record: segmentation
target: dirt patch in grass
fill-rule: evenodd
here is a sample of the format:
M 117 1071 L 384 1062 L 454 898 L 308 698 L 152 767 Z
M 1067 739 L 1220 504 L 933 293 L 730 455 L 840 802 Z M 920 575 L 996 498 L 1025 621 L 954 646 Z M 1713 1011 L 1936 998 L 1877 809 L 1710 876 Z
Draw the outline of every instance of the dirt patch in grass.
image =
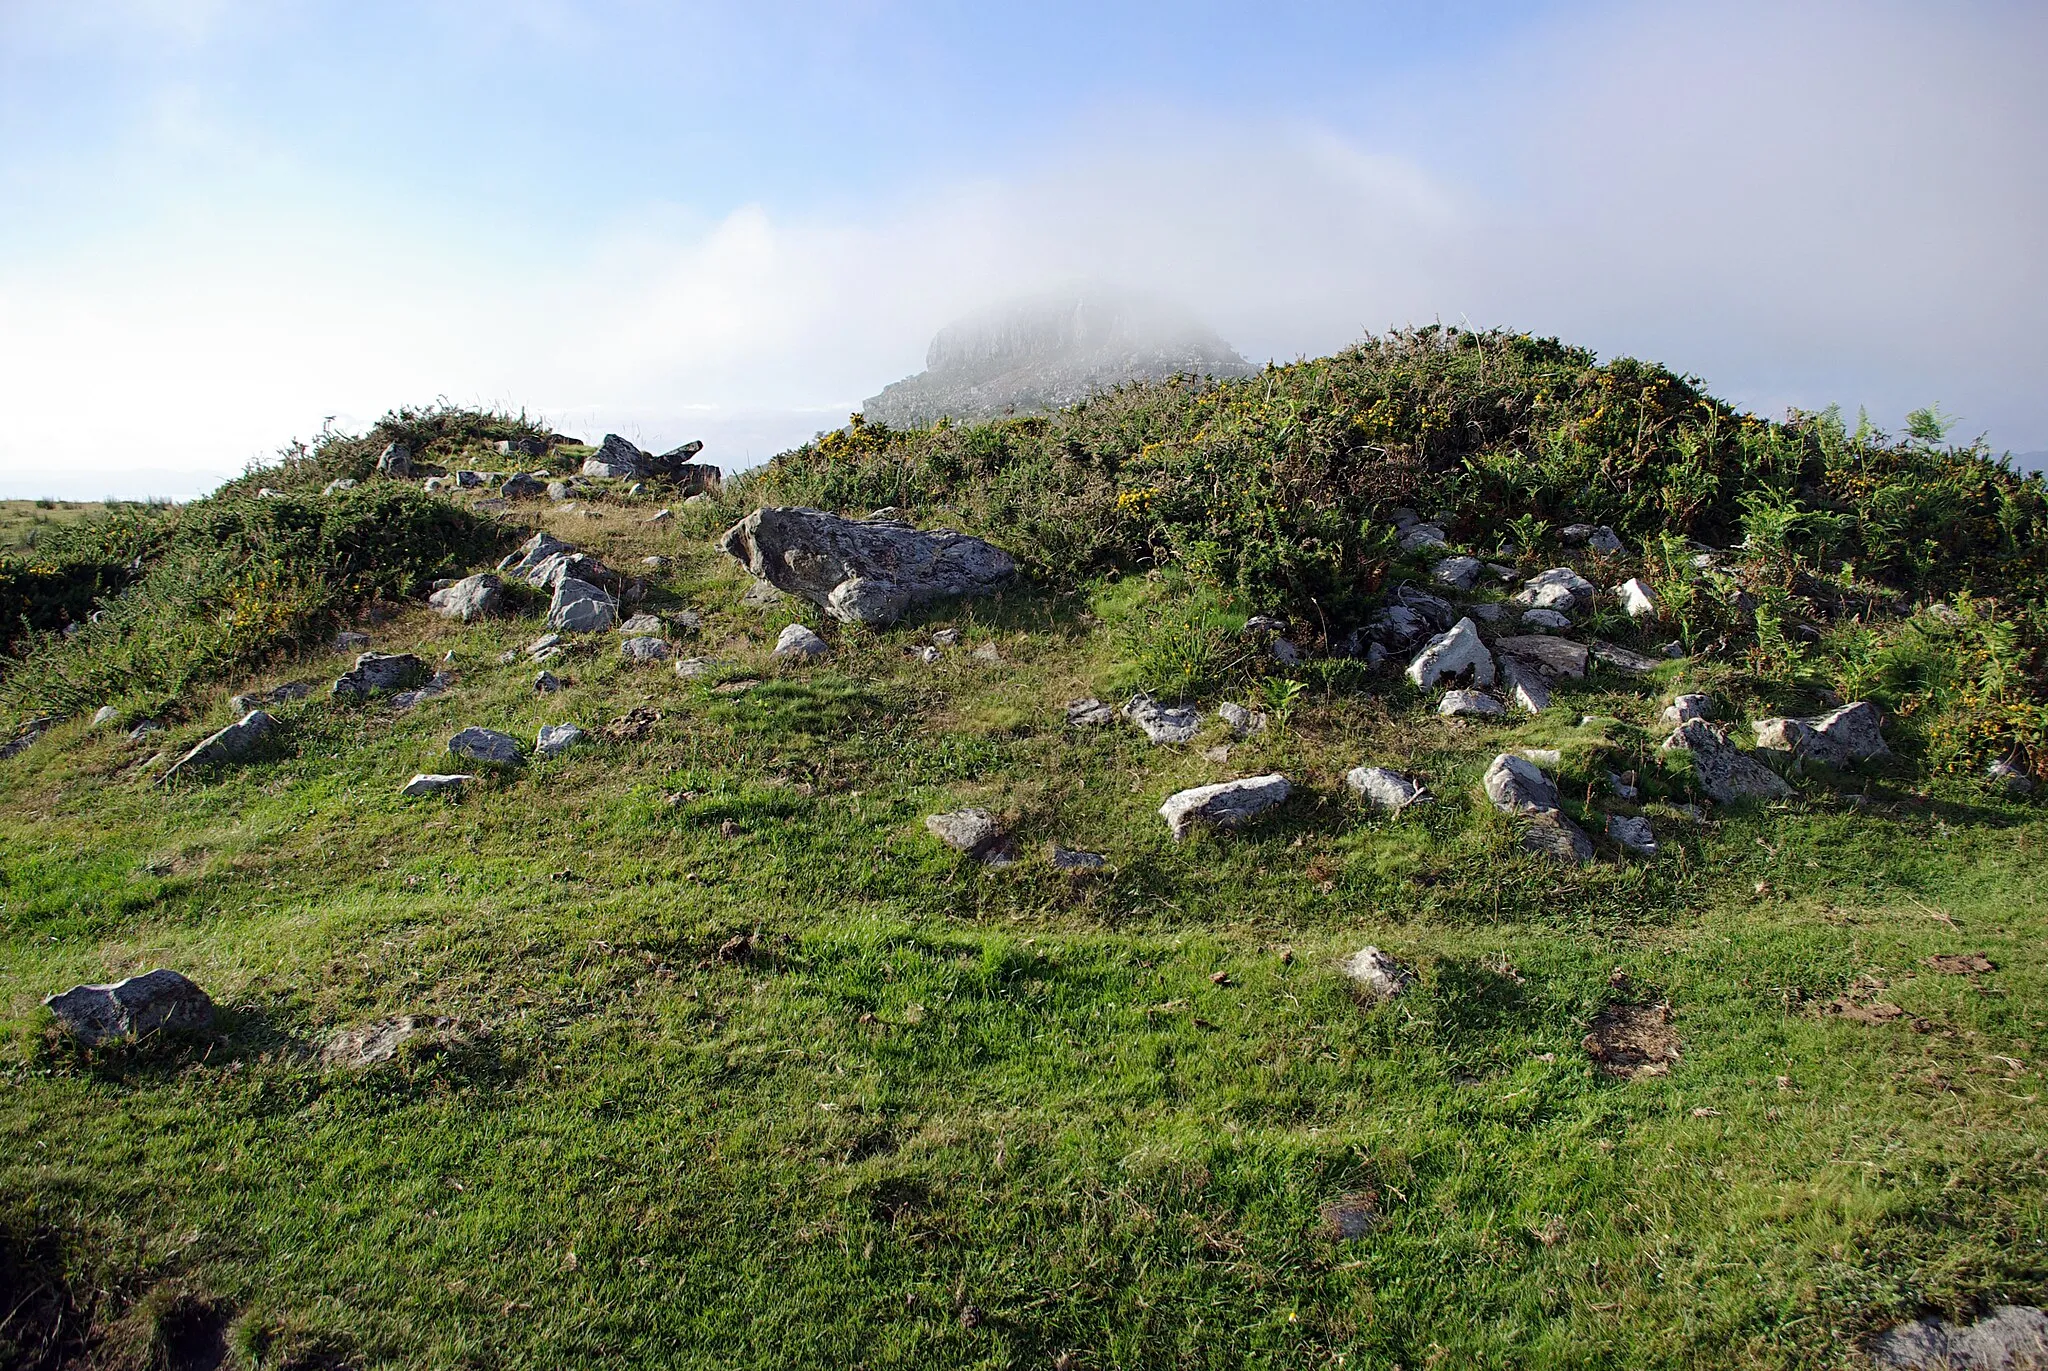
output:
M 1645 1006 L 1625 1004 L 1609 1006 L 1597 1015 L 1582 1043 L 1586 1053 L 1607 1074 L 1618 1077 L 1654 1076 L 1667 1074 L 1672 1063 L 1679 1058 L 1679 1039 L 1672 1025 L 1672 1011 L 1668 1005 Z

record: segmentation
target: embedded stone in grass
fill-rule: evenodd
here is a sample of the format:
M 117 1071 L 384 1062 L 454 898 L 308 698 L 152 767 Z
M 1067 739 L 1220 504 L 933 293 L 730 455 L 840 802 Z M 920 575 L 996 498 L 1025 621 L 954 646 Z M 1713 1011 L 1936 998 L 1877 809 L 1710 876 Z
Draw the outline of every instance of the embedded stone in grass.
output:
M 992 642 L 986 642 L 976 647 L 969 655 L 975 661 L 986 664 L 997 665 L 1002 664 L 1002 658 L 996 644 Z
M 1397 813 L 1412 804 L 1428 801 L 1430 797 L 1425 787 L 1402 773 L 1383 767 L 1359 766 L 1346 774 L 1346 783 L 1355 793 L 1376 807 Z
M 1084 850 L 1068 849 L 1053 842 L 1048 855 L 1049 863 L 1054 869 L 1070 875 L 1085 875 L 1103 870 L 1107 865 L 1107 858 L 1102 854 Z
M 118 708 L 112 705 L 106 705 L 99 708 L 92 717 L 88 726 L 92 729 L 98 729 L 118 719 L 120 712 Z
M 536 675 L 534 682 L 534 688 L 537 693 L 548 694 L 559 692 L 563 687 L 563 682 L 548 671 L 543 670 Z
M 358 656 L 353 668 L 335 681 L 331 692 L 333 696 L 363 698 L 373 692 L 399 689 L 426 674 L 428 669 L 425 661 L 414 654 L 382 654 L 366 652 Z
M 372 640 L 369 634 L 357 631 L 341 631 L 336 634 L 332 644 L 333 650 L 340 652 L 361 651 L 369 647 Z
M 485 573 L 466 577 L 445 588 L 434 591 L 427 602 L 440 615 L 467 623 L 497 613 L 503 602 L 502 584 L 496 575 Z
M 53 1012 L 63 1030 L 86 1047 L 117 1039 L 146 1037 L 157 1032 L 201 1031 L 212 1023 L 214 1009 L 210 998 L 199 986 L 177 971 L 161 968 L 114 983 L 81 985 L 46 998 L 43 1003 Z
M 1543 634 L 1504 637 L 1495 644 L 1501 654 L 1521 659 L 1548 677 L 1582 678 L 1586 673 L 1590 652 L 1585 645 L 1565 639 Z
M 1671 1064 L 1680 1058 L 1680 1043 L 1672 1024 L 1672 1011 L 1668 1005 L 1647 1006 L 1623 1004 L 1608 1006 L 1596 1016 L 1582 1042 L 1583 1049 L 1605 1074 L 1618 1077 L 1656 1076 L 1668 1074 Z
M 1200 827 L 1232 829 L 1245 825 L 1285 801 L 1291 793 L 1291 784 L 1283 774 L 1275 773 L 1184 790 L 1169 797 L 1158 809 L 1176 842 Z
M 1634 802 L 1639 798 L 1640 792 L 1636 780 L 1636 773 L 1632 770 L 1625 773 L 1609 772 L 1608 777 L 1610 789 L 1617 799 L 1627 802 Z
M 505 479 L 500 488 L 500 494 L 507 500 L 538 499 L 547 493 L 547 486 L 535 477 L 526 473 L 515 473 Z
M 1607 836 L 1621 847 L 1645 857 L 1655 857 L 1658 853 L 1658 846 L 1651 823 L 1647 818 L 1637 816 L 1609 815 L 1606 825 Z
M 547 620 L 548 628 L 561 632 L 598 632 L 610 628 L 617 619 L 616 607 L 608 595 L 597 586 L 574 577 L 563 577 L 555 586 Z
M 1632 618 L 1657 616 L 1658 610 L 1651 587 L 1639 578 L 1630 578 L 1614 588 L 1624 610 Z
M 1263 712 L 1256 712 L 1234 702 L 1224 702 L 1218 706 L 1216 712 L 1219 719 L 1240 739 L 1265 730 L 1269 721 Z
M 1400 535 L 1399 545 L 1404 552 L 1412 553 L 1449 546 L 1445 529 L 1435 524 L 1419 523 L 1410 527 Z
M 1505 715 L 1507 709 L 1498 699 L 1482 691 L 1466 689 L 1455 689 L 1446 693 L 1438 707 L 1439 715 L 1445 717 L 1499 717 Z
M 1377 1197 L 1370 1191 L 1345 1196 L 1320 1206 L 1318 1212 L 1324 1234 L 1337 1241 L 1354 1241 L 1368 1236 L 1379 1225 L 1380 1217 L 1377 1207 Z
M 497 567 L 497 571 L 530 580 L 532 572 L 556 555 L 575 551 L 574 546 L 545 532 L 538 532 L 517 550 L 502 560 Z
M 1200 730 L 1200 714 L 1193 707 L 1171 707 L 1162 705 L 1146 694 L 1140 693 L 1127 702 L 1122 712 L 1143 731 L 1153 744 L 1182 744 L 1192 740 Z
M 1993 760 L 1987 767 L 1985 773 L 1987 780 L 2012 794 L 2023 795 L 2031 793 L 2034 787 L 2032 778 L 2003 758 Z
M 267 704 L 283 703 L 304 698 L 311 693 L 309 687 L 301 683 L 286 683 L 268 690 L 249 692 L 230 697 L 230 707 L 239 715 L 245 715 Z
M 1591 841 L 1583 831 L 1557 810 L 1532 815 L 1519 843 L 1523 851 L 1577 865 L 1587 864 L 1594 859 L 1594 849 Z
M 1520 659 L 1510 655 L 1502 655 L 1499 660 L 1499 683 L 1513 706 L 1531 714 L 1537 714 L 1551 707 L 1552 697 L 1549 687 L 1537 670 Z
M 996 817 L 984 809 L 969 808 L 961 810 L 927 816 L 924 822 L 928 831 L 945 845 L 968 856 L 996 865 L 1007 859 L 1005 838 Z
M 401 789 L 401 795 L 407 797 L 417 797 L 458 790 L 466 783 L 477 779 L 474 775 L 462 774 L 439 774 L 421 773 L 413 776 Z
M 1111 706 L 1093 697 L 1088 697 L 1067 702 L 1064 712 L 1067 725 L 1071 727 L 1098 727 L 1110 723 L 1114 717 L 1114 711 Z
M 634 636 L 663 635 L 666 630 L 666 623 L 658 616 L 652 613 L 640 612 L 628 618 L 618 625 L 618 631 L 624 636 Z
M 1580 523 L 1567 526 L 1560 534 L 1562 541 L 1571 546 L 1584 545 L 1591 551 L 1605 555 L 1617 555 L 1625 550 L 1624 545 L 1614 530 L 1606 526 L 1594 526 Z
M 980 539 L 947 530 L 922 531 L 899 523 L 849 520 L 813 509 L 762 507 L 726 531 L 717 545 L 755 576 L 811 601 L 840 622 L 891 623 L 916 605 L 954 596 L 985 594 L 998 589 L 1015 577 L 1017 564 L 1008 553 Z
M 1438 582 L 1452 586 L 1461 591 L 1469 591 L 1483 570 L 1482 564 L 1474 557 L 1461 555 L 1446 558 L 1435 563 L 1431 570 L 1432 577 Z
M 931 645 L 925 645 L 916 649 L 913 655 L 921 662 L 927 665 L 933 665 L 940 661 L 942 655 L 940 649 Z
M 1866 701 L 1856 701 L 1814 718 L 1784 718 L 1761 720 L 1753 725 L 1760 749 L 1786 752 L 1799 759 L 1812 759 L 1834 767 L 1891 754 L 1881 734 L 1881 717 L 1876 706 Z
M 1646 674 L 1654 670 L 1661 664 L 1659 660 L 1612 643 L 1596 641 L 1590 645 L 1591 656 L 1616 669 L 1631 674 Z
M 2017 1371 L 2048 1366 L 2048 1312 L 2033 1306 L 1999 1305 L 1973 1324 L 1951 1324 L 1936 1316 L 1898 1325 L 1875 1338 L 1869 1349 L 1872 1363 L 1885 1371 Z
M 187 770 L 242 760 L 275 732 L 275 722 L 268 713 L 259 709 L 252 712 L 238 722 L 216 732 L 193 747 L 168 770 L 162 779 L 166 783 Z
M 1740 753 L 1724 734 L 1702 719 L 1684 721 L 1662 745 L 1663 750 L 1682 750 L 1690 752 L 1694 773 L 1702 791 L 1717 803 L 1728 803 L 1745 798 L 1780 799 L 1792 796 L 1793 787 L 1760 763 Z
M 1554 782 L 1531 760 L 1512 754 L 1504 753 L 1496 756 L 1484 775 L 1483 785 L 1490 802 L 1498 809 L 1509 814 L 1538 814 L 1559 812 L 1560 795 Z
M 1373 945 L 1367 945 L 1343 961 L 1342 968 L 1346 976 L 1373 1002 L 1398 997 L 1411 987 L 1415 979 L 1413 970 Z
M 616 742 L 630 742 L 642 740 L 663 717 L 660 712 L 649 707 L 642 706 L 631 709 L 624 715 L 610 721 L 601 731 L 609 739 Z
M 412 709 L 426 700 L 444 693 L 455 684 L 455 677 L 448 672 L 437 672 L 415 689 L 397 693 L 391 697 L 391 704 L 394 710 L 402 712 Z
M 945 628 L 932 633 L 932 641 L 933 645 L 943 649 L 958 646 L 962 639 L 963 631 L 958 628 Z
M 809 628 L 801 624 L 790 624 L 780 631 L 772 655 L 778 658 L 813 658 L 825 656 L 830 650 L 825 641 Z
M 1408 679 L 1420 688 L 1429 689 L 1441 680 L 1461 678 L 1469 673 L 1475 686 L 1493 685 L 1496 665 L 1471 618 L 1462 618 L 1449 630 L 1432 638 L 1414 658 L 1406 672 Z
M 321 1049 L 321 1063 L 328 1068 L 362 1067 L 391 1060 L 411 1044 L 416 1051 L 423 1047 L 442 1046 L 463 1035 L 463 1025 L 456 1019 L 431 1016 L 404 1015 L 338 1031 Z
M 674 665 L 674 671 L 680 679 L 694 679 L 705 675 L 714 669 L 717 664 L 708 659 L 692 657 L 677 660 Z
M 1549 569 L 1526 581 L 1522 590 L 1513 597 L 1514 602 L 1528 608 L 1547 608 L 1568 612 L 1590 608 L 1595 594 L 1595 586 L 1570 568 L 1558 567 Z
M 587 736 L 584 730 L 573 724 L 542 725 L 538 731 L 535 748 L 537 754 L 548 757 L 557 756 L 583 740 Z
M 448 741 L 448 749 L 452 754 L 471 760 L 500 766 L 515 767 L 524 765 L 525 758 L 516 739 L 504 733 L 472 725 L 460 731 Z
M 1553 630 L 1560 631 L 1568 629 L 1572 626 L 1572 621 L 1565 615 L 1553 609 L 1543 608 L 1527 609 L 1520 615 L 1520 622 L 1526 627 L 1538 630 Z
M 1663 711 L 1662 718 L 1668 723 L 1681 724 L 1694 719 L 1706 719 L 1711 712 L 1712 702 L 1708 695 L 1696 693 L 1681 694 Z
M 642 663 L 666 660 L 671 656 L 672 650 L 668 642 L 661 637 L 644 636 L 627 638 L 621 642 L 621 657 L 628 661 Z

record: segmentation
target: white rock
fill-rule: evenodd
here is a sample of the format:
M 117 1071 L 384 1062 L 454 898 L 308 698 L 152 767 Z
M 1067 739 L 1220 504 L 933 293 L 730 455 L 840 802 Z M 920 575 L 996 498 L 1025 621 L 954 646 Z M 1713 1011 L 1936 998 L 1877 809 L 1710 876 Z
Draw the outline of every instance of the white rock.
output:
M 626 638 L 621 643 L 621 656 L 628 661 L 643 663 L 670 659 L 672 652 L 670 644 L 661 637 L 644 636 Z
M 1170 707 L 1162 705 L 1142 693 L 1133 697 L 1123 708 L 1124 715 L 1141 728 L 1153 744 L 1181 744 L 1192 740 L 1200 730 L 1200 715 L 1193 707 Z
M 1538 714 L 1551 707 L 1552 699 L 1550 688 L 1538 671 L 1521 659 L 1503 653 L 1499 659 L 1499 682 L 1511 705 L 1530 714 Z
M 504 597 L 501 582 L 495 574 L 484 573 L 464 578 L 443 589 L 433 592 L 428 601 L 430 607 L 443 616 L 467 623 L 497 613 Z
M 991 813 L 978 807 L 927 816 L 924 822 L 927 829 L 944 844 L 967 855 L 987 860 L 1002 854 L 1004 838 L 999 823 Z
M 1632 578 L 1621 583 L 1615 589 L 1625 611 L 1631 618 L 1652 617 L 1658 615 L 1658 608 L 1651 588 L 1639 578 Z
M 1661 746 L 1665 750 L 1683 750 L 1691 752 L 1693 769 L 1702 791 L 1717 803 L 1727 803 L 1744 798 L 1784 799 L 1794 793 L 1790 785 L 1759 762 L 1740 753 L 1724 734 L 1702 719 L 1684 721 Z
M 1482 691 L 1467 689 L 1455 689 L 1448 692 L 1439 703 L 1438 712 L 1441 717 L 1497 717 L 1506 714 L 1505 706 L 1493 696 Z
M 1412 985 L 1415 977 L 1410 969 L 1375 946 L 1367 945 L 1341 963 L 1345 975 L 1374 1001 L 1398 997 Z
M 802 658 L 813 658 L 825 656 L 830 650 L 825 641 L 809 628 L 801 624 L 790 624 L 780 631 L 772 655 L 779 658 L 797 657 Z
M 573 724 L 563 723 L 552 725 L 544 725 L 539 728 L 535 746 L 536 754 L 548 757 L 557 756 L 584 740 L 587 735 L 584 730 Z
M 599 632 L 611 628 L 617 620 L 616 606 L 609 596 L 597 586 L 573 577 L 563 577 L 556 583 L 547 620 L 548 628 L 560 632 Z
M 1175 841 L 1181 841 L 1197 827 L 1235 828 L 1243 825 L 1285 801 L 1291 793 L 1291 784 L 1283 774 L 1275 773 L 1184 790 L 1171 796 L 1158 809 Z
M 1874 704 L 1859 700 L 1812 719 L 1786 718 L 1757 721 L 1753 726 L 1760 749 L 1787 752 L 1800 759 L 1812 759 L 1835 767 L 1890 754 L 1881 734 L 1881 715 Z
M 1529 607 L 1565 610 L 1590 608 L 1595 592 L 1593 584 L 1569 568 L 1558 567 L 1549 569 L 1526 581 L 1523 589 L 1513 597 L 1516 603 Z
M 1709 696 L 1697 693 L 1688 693 L 1676 697 L 1672 704 L 1665 709 L 1662 716 L 1665 721 L 1674 724 L 1680 724 L 1690 720 L 1707 718 L 1711 712 L 1712 704 Z
M 106 705 L 99 708 L 92 717 L 89 727 L 93 729 L 97 729 L 115 721 L 119 716 L 119 711 L 117 707 L 110 705 Z
M 1535 763 L 1523 757 L 1505 753 L 1496 756 L 1483 777 L 1483 786 L 1490 801 L 1498 810 L 1513 814 L 1550 813 L 1560 810 L 1560 797 L 1556 785 Z
M 1345 782 L 1360 797 L 1376 807 L 1397 813 L 1411 804 L 1426 802 L 1431 798 L 1425 788 L 1407 776 L 1388 768 L 1360 766 L 1347 773 Z
M 1471 618 L 1462 618 L 1453 628 L 1431 639 L 1410 663 L 1406 675 L 1411 682 L 1424 689 L 1432 688 L 1439 680 L 1462 677 L 1469 670 L 1474 685 L 1491 686 L 1495 679 L 1495 663 Z
M 1217 715 L 1230 729 L 1235 736 L 1241 739 L 1253 733 L 1263 731 L 1267 726 L 1267 716 L 1262 712 L 1256 712 L 1234 702 L 1224 702 L 1217 707 Z
M 401 789 L 401 795 L 409 797 L 418 797 L 458 789 L 466 783 L 476 779 L 475 775 L 459 774 L 441 774 L 421 773 L 413 776 Z

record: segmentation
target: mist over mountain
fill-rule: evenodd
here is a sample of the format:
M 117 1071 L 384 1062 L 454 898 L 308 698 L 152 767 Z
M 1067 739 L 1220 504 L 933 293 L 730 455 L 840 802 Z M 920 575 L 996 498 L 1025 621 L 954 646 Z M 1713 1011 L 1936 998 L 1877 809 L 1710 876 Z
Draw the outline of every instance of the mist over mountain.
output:
M 866 419 L 896 427 L 926 427 L 941 417 L 965 422 L 1009 415 L 1050 412 L 1121 383 L 1187 374 L 1229 377 L 1246 375 L 1254 368 L 1218 334 L 1187 312 L 1158 299 L 1098 289 L 1017 301 L 967 317 L 940 330 L 928 348 L 925 371 L 889 385 L 862 405 Z

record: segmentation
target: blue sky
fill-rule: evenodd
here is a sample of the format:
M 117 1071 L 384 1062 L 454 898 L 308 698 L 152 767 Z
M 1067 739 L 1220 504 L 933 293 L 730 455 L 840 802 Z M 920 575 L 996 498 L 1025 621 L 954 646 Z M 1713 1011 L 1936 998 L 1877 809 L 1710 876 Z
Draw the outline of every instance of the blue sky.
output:
M 2048 262 L 2048 10 L 2025 4 L 1311 5 L 683 4 L 454 0 L 0 0 L 0 494 L 194 494 L 292 437 L 437 397 L 536 409 L 571 431 L 621 430 L 654 446 L 701 435 L 728 466 L 760 459 L 824 426 L 921 361 L 925 340 L 952 316 L 1053 283 L 1109 281 L 1179 298 L 1256 359 L 1326 353 L 1370 329 L 1435 318 L 1520 327 L 1669 362 L 1762 411 L 1839 402 L 1887 422 L 1934 401 L 2004 448 L 2048 450 Z

